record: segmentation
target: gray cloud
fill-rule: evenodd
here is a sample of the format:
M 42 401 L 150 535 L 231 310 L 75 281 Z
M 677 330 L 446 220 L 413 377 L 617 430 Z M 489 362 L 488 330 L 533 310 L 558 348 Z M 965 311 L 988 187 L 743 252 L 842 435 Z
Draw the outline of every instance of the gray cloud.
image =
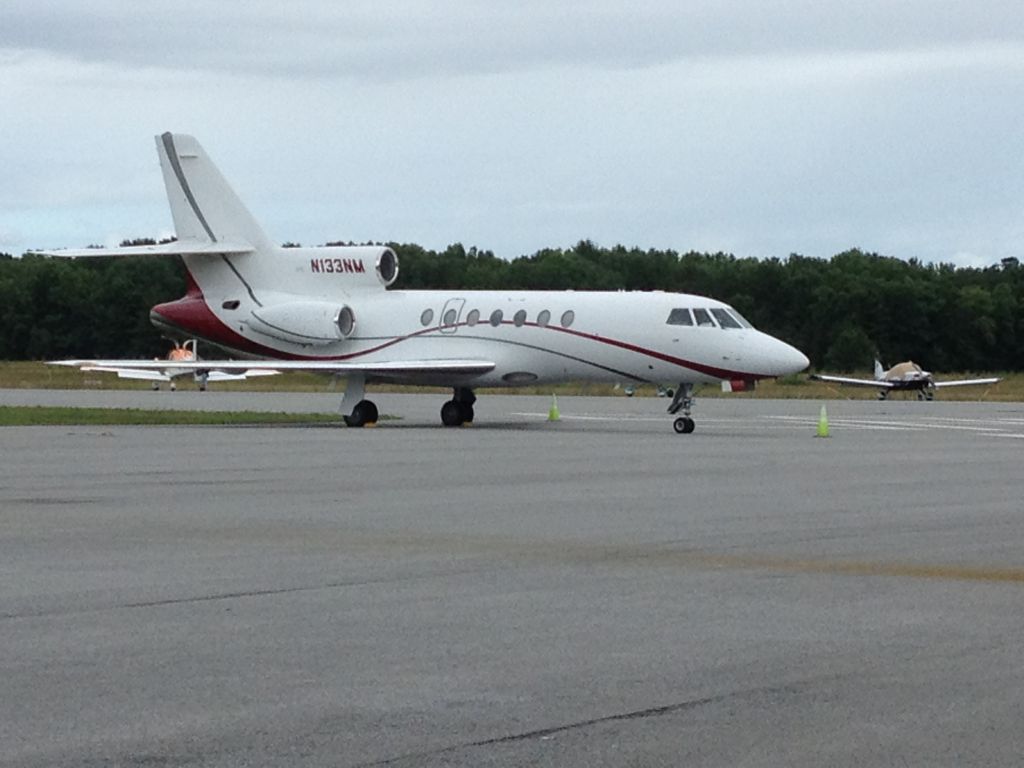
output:
M 982 263 L 1018 253 L 1024 187 L 1018 130 L 1024 116 L 1024 22 L 1016 4 L 782 2 L 625 3 L 270 3 L 171 2 L 145 6 L 111 1 L 88 4 L 7 0 L 0 8 L 0 88 L 6 115 L 0 127 L 0 250 L 78 244 L 165 231 L 170 226 L 150 136 L 168 129 L 195 133 L 275 237 L 311 243 L 337 238 L 414 240 L 435 248 L 460 238 L 510 257 L 588 237 L 602 243 L 733 251 L 741 255 L 785 255 L 792 251 L 824 256 L 854 245 L 907 257 Z
M 485 0 L 461 2 L 276 2 L 256 0 L 244 4 L 189 1 L 142 5 L 118 0 L 85 3 L 7 0 L 0 11 L 0 43 L 4 48 L 37 50 L 87 61 L 139 66 L 299 77 L 305 75 L 385 79 L 488 72 L 505 72 L 557 66 L 645 67 L 696 57 L 758 56 L 932 48 L 1024 39 L 1024 16 L 1014 2 L 942 3 L 920 0 L 895 3 L 884 0 L 845 3 L 804 0 L 766 4 L 762 2 L 612 2 L 556 3 L 531 1 L 499 5 Z

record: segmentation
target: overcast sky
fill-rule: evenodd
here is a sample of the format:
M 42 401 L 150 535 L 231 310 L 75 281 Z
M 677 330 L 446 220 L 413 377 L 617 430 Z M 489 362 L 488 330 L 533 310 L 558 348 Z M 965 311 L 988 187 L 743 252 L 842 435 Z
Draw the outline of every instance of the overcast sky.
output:
M 510 258 L 588 238 L 599 244 L 730 252 L 740 256 L 830 255 L 852 247 L 923 261 L 985 266 L 1024 251 L 1024 10 L 1015 1 L 815 0 L 524 2 L 228 1 L 2 0 L 0 15 L 0 252 L 115 242 L 126 237 L 167 235 L 172 229 L 152 136 L 167 130 L 195 135 L 273 239 L 312 245 L 339 239 L 414 242 L 437 250 L 456 240 Z

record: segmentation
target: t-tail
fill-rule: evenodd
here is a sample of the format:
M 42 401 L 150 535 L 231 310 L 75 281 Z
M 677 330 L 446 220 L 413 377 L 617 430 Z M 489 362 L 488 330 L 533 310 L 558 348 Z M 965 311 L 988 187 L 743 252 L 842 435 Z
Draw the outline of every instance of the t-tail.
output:
M 270 240 L 207 155 L 197 140 L 191 136 L 167 132 L 155 138 L 167 195 L 177 236 L 182 245 L 201 244 L 226 244 L 232 252 L 242 245 L 248 245 L 253 251 L 273 250 Z

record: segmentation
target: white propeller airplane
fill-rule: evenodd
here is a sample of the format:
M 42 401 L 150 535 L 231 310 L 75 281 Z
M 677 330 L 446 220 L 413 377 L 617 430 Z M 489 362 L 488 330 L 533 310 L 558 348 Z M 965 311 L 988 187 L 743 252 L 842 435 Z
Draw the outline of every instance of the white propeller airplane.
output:
M 931 372 L 923 370 L 921 366 L 911 361 L 900 363 L 885 371 L 877 358 L 874 362 L 874 379 L 863 379 L 826 374 L 811 374 L 810 379 L 847 385 L 878 388 L 878 400 L 886 400 L 891 391 L 916 391 L 918 400 L 932 400 L 936 389 L 940 388 L 973 385 L 991 385 L 999 382 L 1001 378 L 995 377 L 947 381 L 937 381 Z
M 176 363 L 184 361 L 194 363 L 189 367 L 170 367 L 163 365 L 158 369 L 127 367 L 120 365 L 82 365 L 83 361 L 56 361 L 51 364 L 74 365 L 84 371 L 112 373 L 123 379 L 151 381 L 154 390 L 159 390 L 161 383 L 169 383 L 171 391 L 176 390 L 176 380 L 191 375 L 201 391 L 206 391 L 208 382 L 240 381 L 252 376 L 267 376 L 279 374 L 278 370 L 258 369 L 231 373 L 207 367 L 207 362 L 198 356 L 195 339 L 188 339 L 181 343 L 176 342 L 164 360 L 159 362 L 172 361 Z M 116 361 L 94 361 L 98 363 L 107 363 Z
M 454 396 L 441 407 L 441 423 L 451 427 L 474 421 L 474 389 L 572 381 L 652 383 L 678 382 L 669 410 L 676 433 L 693 432 L 691 412 L 695 384 L 720 382 L 724 390 L 744 390 L 761 379 L 796 373 L 808 366 L 808 358 L 789 344 L 755 329 L 728 304 L 698 295 L 656 292 L 387 290 L 398 277 L 398 259 L 390 247 L 376 246 L 278 248 L 269 239 L 192 136 L 166 133 L 155 139 L 178 240 L 163 245 L 48 251 L 45 255 L 71 257 L 181 255 L 187 271 L 187 293 L 183 298 L 151 308 L 151 321 L 167 334 L 199 339 L 243 360 L 204 360 L 205 366 L 222 371 L 315 371 L 345 377 L 348 385 L 340 408 L 349 427 L 376 423 L 379 409 L 364 395 L 367 381 L 450 387 Z M 67 365 L 168 371 L 195 367 L 194 361 L 68 360 Z

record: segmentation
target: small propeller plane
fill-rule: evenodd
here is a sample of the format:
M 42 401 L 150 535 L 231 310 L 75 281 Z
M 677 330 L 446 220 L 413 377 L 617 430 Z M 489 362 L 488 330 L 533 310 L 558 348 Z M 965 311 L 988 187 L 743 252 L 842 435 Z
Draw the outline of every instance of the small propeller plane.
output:
M 277 370 L 262 369 L 248 370 L 232 373 L 206 367 L 205 361 L 198 357 L 196 339 L 188 339 L 181 343 L 172 340 L 174 345 L 164 360 L 171 362 L 193 362 L 192 367 L 163 367 L 158 369 L 130 367 L 121 364 L 115 365 L 96 365 L 82 364 L 82 361 L 56 361 L 52 364 L 73 365 L 87 372 L 115 373 L 120 378 L 134 380 L 151 381 L 153 390 L 159 390 L 162 383 L 168 383 L 171 391 L 176 390 L 178 379 L 188 376 L 192 377 L 200 391 L 206 391 L 208 382 L 240 381 L 252 376 L 267 376 L 279 374 Z M 117 361 L 96 361 L 98 363 L 115 362 Z M 158 359 L 154 362 L 162 362 Z
M 445 427 L 474 422 L 474 389 L 576 381 L 676 384 L 669 410 L 676 433 L 693 432 L 693 390 L 697 384 L 714 383 L 731 392 L 752 388 L 758 380 L 796 373 L 807 367 L 808 358 L 789 344 L 756 329 L 728 304 L 693 294 L 648 292 L 391 290 L 400 270 L 396 253 L 386 246 L 287 248 L 274 246 L 193 136 L 165 133 L 155 139 L 177 238 L 168 244 L 116 248 L 44 251 L 45 255 L 75 258 L 181 255 L 188 275 L 186 296 L 151 308 L 150 320 L 167 335 L 201 340 L 242 359 L 204 360 L 204 369 L 227 372 L 314 371 L 346 378 L 347 386 L 341 405 L 345 423 L 356 428 L 377 422 L 378 407 L 365 396 L 365 383 L 377 381 L 451 388 L 454 395 L 440 409 Z M 59 363 L 83 367 L 169 372 L 196 369 L 195 361 L 153 360 L 66 360 Z
M 973 385 L 993 385 L 1001 380 L 997 377 L 993 377 L 947 381 L 936 381 L 932 373 L 924 370 L 917 364 L 911 361 L 902 362 L 885 371 L 877 358 L 874 362 L 874 379 L 862 379 L 822 374 L 811 374 L 809 379 L 837 383 L 843 385 L 871 387 L 878 388 L 878 400 L 886 400 L 892 391 L 916 391 L 918 400 L 933 400 L 936 389 L 940 388 Z

